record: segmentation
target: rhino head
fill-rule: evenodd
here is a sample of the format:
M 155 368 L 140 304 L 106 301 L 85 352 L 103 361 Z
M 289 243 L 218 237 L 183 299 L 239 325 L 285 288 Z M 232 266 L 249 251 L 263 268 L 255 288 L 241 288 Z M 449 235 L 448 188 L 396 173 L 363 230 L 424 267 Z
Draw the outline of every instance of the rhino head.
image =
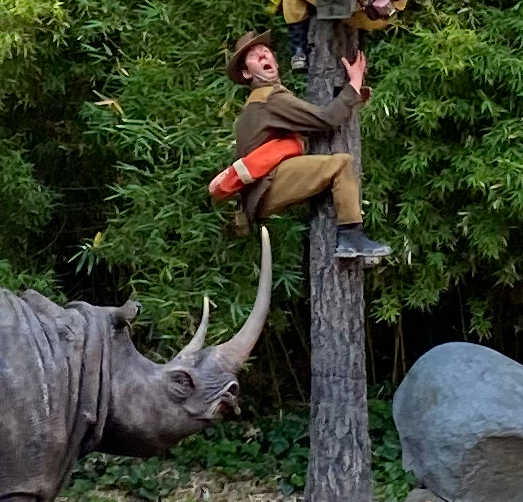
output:
M 230 340 L 218 346 L 203 348 L 209 317 L 209 300 L 205 298 L 201 324 L 191 341 L 169 362 L 163 365 L 154 363 L 140 354 L 132 344 L 129 333 L 129 322 L 139 310 L 139 303 L 128 302 L 120 308 L 104 307 L 113 321 L 114 333 L 111 342 L 111 376 L 109 408 L 101 443 L 95 450 L 114 454 L 143 457 L 162 454 L 180 439 L 203 429 L 230 412 L 239 413 L 238 401 L 239 387 L 237 375 L 259 338 L 269 310 L 272 282 L 272 265 L 269 234 L 263 226 L 261 268 L 257 295 L 252 312 L 239 332 Z

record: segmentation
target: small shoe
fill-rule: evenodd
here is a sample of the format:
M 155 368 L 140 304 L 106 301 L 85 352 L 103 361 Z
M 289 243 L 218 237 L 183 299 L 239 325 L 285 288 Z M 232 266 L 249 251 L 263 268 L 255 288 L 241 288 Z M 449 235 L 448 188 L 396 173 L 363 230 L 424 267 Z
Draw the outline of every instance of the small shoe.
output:
M 291 69 L 294 71 L 306 71 L 308 68 L 307 58 L 305 52 L 299 47 L 294 54 L 291 59 Z
M 355 258 L 360 256 L 367 257 L 381 257 L 390 255 L 391 249 L 389 246 L 370 240 L 363 232 L 361 225 L 357 225 L 356 227 L 347 229 L 338 229 L 337 234 L 337 245 L 335 255 L 336 258 Z
M 289 41 L 291 57 L 291 67 L 293 71 L 304 71 L 308 70 L 307 55 L 308 35 L 309 21 L 310 20 L 306 19 L 302 21 L 288 24 L 289 34 Z
M 376 0 L 371 4 L 367 5 L 366 10 L 367 15 L 371 20 L 384 19 L 390 18 L 396 11 L 395 7 L 390 0 Z

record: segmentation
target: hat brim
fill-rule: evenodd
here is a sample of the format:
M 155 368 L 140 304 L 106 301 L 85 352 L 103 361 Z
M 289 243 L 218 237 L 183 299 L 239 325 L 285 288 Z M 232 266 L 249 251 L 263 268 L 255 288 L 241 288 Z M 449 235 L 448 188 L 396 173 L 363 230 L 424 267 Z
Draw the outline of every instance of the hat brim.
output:
M 263 44 L 270 47 L 271 43 L 270 34 L 270 30 L 267 31 L 255 37 L 248 42 L 234 54 L 229 62 L 228 62 L 226 70 L 228 77 L 234 82 L 238 84 L 247 84 L 251 82 L 243 76 L 240 64 L 245 53 L 247 51 L 252 47 L 258 44 Z

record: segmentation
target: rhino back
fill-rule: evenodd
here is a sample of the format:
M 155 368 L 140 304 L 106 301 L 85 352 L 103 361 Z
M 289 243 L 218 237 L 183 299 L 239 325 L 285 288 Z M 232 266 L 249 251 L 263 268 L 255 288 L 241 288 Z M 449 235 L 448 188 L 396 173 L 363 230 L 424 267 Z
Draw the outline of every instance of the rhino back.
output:
M 453 502 L 514 501 L 523 499 L 523 483 L 515 478 L 501 489 L 501 482 L 511 477 L 510 471 L 521 472 L 523 464 L 511 450 L 506 448 L 508 439 L 523 444 L 523 366 L 491 349 L 470 343 L 458 342 L 441 345 L 428 352 L 415 363 L 394 396 L 393 415 L 402 443 L 404 468 L 412 471 L 421 482 L 440 497 Z M 486 490 L 486 486 L 497 486 L 496 498 Z M 512 462 L 512 467 L 501 461 L 504 456 Z
M 89 430 L 97 427 L 101 393 L 107 392 L 103 383 L 103 354 L 107 349 L 97 338 L 93 324 L 76 310 L 63 309 L 37 293 L 29 292 L 21 299 L 6 290 L 0 290 L 0 411 L 2 418 L 0 425 L 0 498 L 14 493 L 31 494 L 45 501 L 54 498 L 68 477 L 73 464 L 89 434 Z

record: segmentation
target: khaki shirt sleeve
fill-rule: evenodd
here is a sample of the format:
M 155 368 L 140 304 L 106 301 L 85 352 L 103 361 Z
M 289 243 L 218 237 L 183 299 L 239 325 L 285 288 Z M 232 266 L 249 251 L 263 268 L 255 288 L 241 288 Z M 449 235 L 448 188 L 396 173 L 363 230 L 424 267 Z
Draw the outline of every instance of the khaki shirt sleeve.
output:
M 269 96 L 266 103 L 269 125 L 272 127 L 298 133 L 323 131 L 335 128 L 351 115 L 353 108 L 362 101 L 360 96 L 351 85 L 346 85 L 337 97 L 331 101 L 328 105 L 323 107 L 312 104 L 298 98 L 289 92 L 276 92 Z

